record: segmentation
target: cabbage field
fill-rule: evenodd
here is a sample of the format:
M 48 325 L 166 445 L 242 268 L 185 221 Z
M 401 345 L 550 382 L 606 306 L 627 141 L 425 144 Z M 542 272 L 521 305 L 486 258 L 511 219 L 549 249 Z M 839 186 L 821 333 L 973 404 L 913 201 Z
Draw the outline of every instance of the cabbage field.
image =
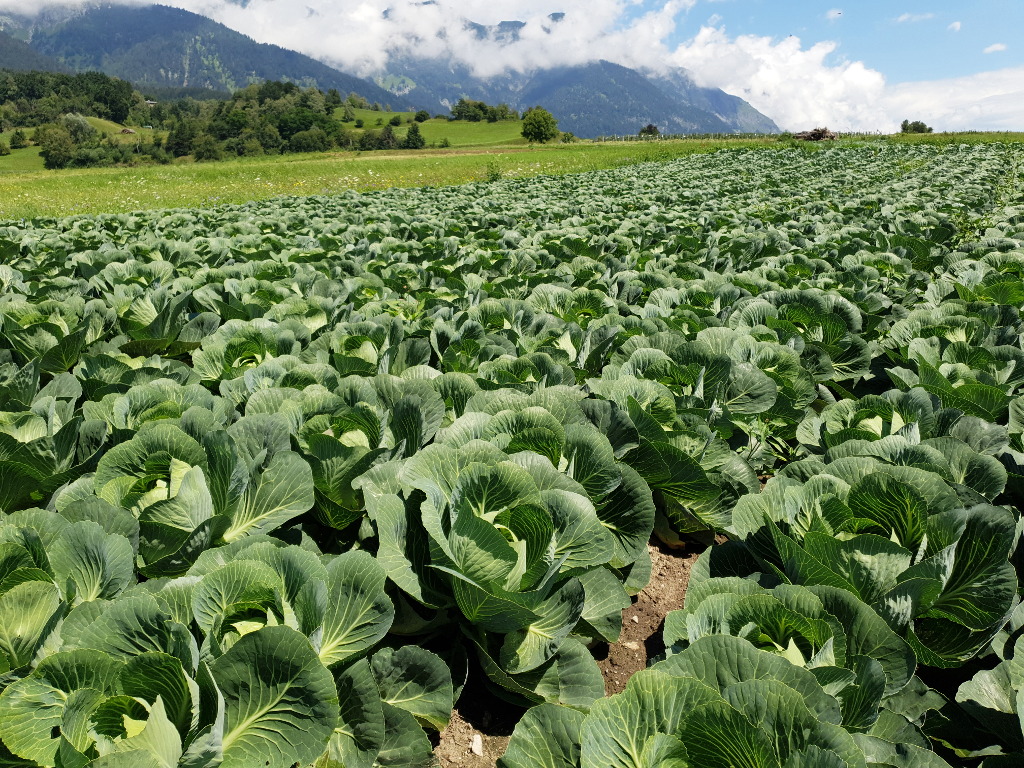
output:
M 1024 765 L 1024 611 L 1019 596 L 1024 468 L 1024 144 L 875 146 L 733 151 L 573 176 L 260 202 L 234 207 L 0 222 L 0 767 L 248 768 L 428 766 L 462 690 L 485 686 L 523 708 L 501 768 L 925 768 Z M 650 542 L 655 526 L 664 536 L 709 544 L 692 567 L 685 603 L 664 618 L 664 652 L 612 697 L 592 654 L 619 638 L 623 611 L 651 578 Z

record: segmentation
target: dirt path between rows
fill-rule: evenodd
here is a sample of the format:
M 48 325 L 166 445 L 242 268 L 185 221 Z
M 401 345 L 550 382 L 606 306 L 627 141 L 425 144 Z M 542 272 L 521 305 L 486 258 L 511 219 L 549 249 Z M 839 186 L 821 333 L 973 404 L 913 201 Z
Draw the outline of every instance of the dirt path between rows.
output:
M 674 550 L 652 542 L 649 547 L 652 560 L 652 576 L 649 585 L 634 598 L 633 602 L 623 613 L 623 629 L 618 643 L 595 647 L 594 652 L 605 680 L 605 688 L 608 695 L 622 692 L 632 674 L 647 667 L 648 659 L 662 652 L 661 631 L 666 613 L 682 607 L 691 568 L 703 547 L 690 543 L 686 549 Z M 482 687 L 470 683 L 457 704 L 450 725 L 441 734 L 434 752 L 441 768 L 493 768 L 507 747 L 508 740 L 523 710 L 496 699 Z

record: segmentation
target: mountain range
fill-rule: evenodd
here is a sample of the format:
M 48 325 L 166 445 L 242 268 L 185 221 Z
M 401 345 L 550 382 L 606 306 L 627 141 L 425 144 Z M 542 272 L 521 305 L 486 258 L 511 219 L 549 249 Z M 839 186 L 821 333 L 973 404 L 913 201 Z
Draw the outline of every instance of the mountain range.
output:
M 540 104 L 556 115 L 561 129 L 583 137 L 632 134 L 651 122 L 664 133 L 779 132 L 775 123 L 741 99 L 716 89 L 699 87 L 685 71 L 645 72 L 601 60 L 586 64 L 478 77 L 467 64 L 445 59 L 429 59 L 399 54 L 391 56 L 386 69 L 365 80 L 300 53 L 258 42 L 203 16 L 170 7 L 100 4 L 75 8 L 55 8 L 29 17 L 0 13 L 0 68 L 81 71 L 98 70 L 133 82 L 139 89 L 155 93 L 173 89 L 207 89 L 218 92 L 231 91 L 257 81 L 285 79 L 303 85 L 354 93 L 394 109 L 421 109 L 444 114 L 461 96 L 521 110 Z M 467 21 L 467 30 L 495 45 L 515 43 L 523 23 L 513 21 L 487 27 Z M 551 14 L 552 24 L 562 21 L 562 14 Z

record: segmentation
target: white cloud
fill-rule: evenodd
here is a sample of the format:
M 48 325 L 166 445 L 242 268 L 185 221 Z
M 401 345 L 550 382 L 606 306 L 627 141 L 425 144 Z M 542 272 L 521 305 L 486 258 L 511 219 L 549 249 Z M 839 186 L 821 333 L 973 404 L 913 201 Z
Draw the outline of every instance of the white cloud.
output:
M 888 125 L 892 120 L 876 105 L 886 89 L 883 75 L 859 62 L 840 62 L 832 65 L 825 60 L 838 48 L 835 42 L 821 42 L 804 49 L 799 38 L 790 37 L 780 41 L 767 37 L 748 35 L 730 39 L 724 28 L 704 26 L 696 36 L 671 54 L 670 61 L 691 71 L 700 84 L 717 87 L 740 96 L 771 117 L 785 129 L 801 129 L 824 125 L 839 130 L 871 130 Z
M 932 19 L 936 15 L 933 13 L 924 13 L 918 14 L 904 13 L 894 20 L 898 23 L 914 23 Z
M 829 21 L 836 21 L 841 18 L 843 13 L 841 9 L 831 9 L 825 14 L 825 18 Z
M 937 130 L 944 131 L 967 130 L 1024 130 L 1024 67 L 1015 67 L 958 78 L 896 85 L 889 88 L 882 104 L 894 119 L 922 120 Z
M 509 70 L 584 63 L 603 58 L 626 65 L 660 69 L 671 66 L 685 67 L 700 85 L 717 87 L 742 97 L 786 129 L 800 130 L 823 124 L 836 130 L 895 131 L 903 118 L 924 120 L 939 130 L 966 128 L 1024 129 L 1024 84 L 1024 67 L 952 80 L 890 85 L 881 73 L 858 61 L 847 61 L 837 55 L 838 43 L 830 40 L 806 44 L 796 37 L 781 39 L 754 35 L 730 36 L 719 18 L 705 24 L 689 39 L 673 48 L 667 42 L 686 28 L 686 14 L 698 0 L 435 0 L 427 4 L 419 0 L 302 0 L 309 13 L 297 13 L 295 0 L 230 0 L 160 0 L 164 3 L 207 15 L 262 42 L 272 42 L 333 63 L 346 70 L 364 75 L 384 68 L 391 53 L 411 52 L 425 56 L 449 56 L 474 68 L 478 75 L 494 75 Z M 463 23 L 468 18 L 487 25 L 511 18 L 527 21 L 518 42 L 502 45 L 480 40 Z M 39 9 L 41 0 L 0 0 L 0 11 L 32 13 Z M 567 14 L 563 22 L 552 22 L 547 16 L 554 10 Z M 127 4 L 147 4 L 153 0 L 119 0 Z M 842 11 L 835 8 L 826 17 L 838 20 Z M 988 48 L 992 53 L 1007 48 L 1001 44 Z M 959 32 L 960 21 L 948 28 Z M 79 6 L 89 0 L 69 0 Z
M 947 29 L 953 32 L 960 32 L 962 28 L 962 23 L 959 21 L 955 21 L 950 24 Z
M 1006 51 L 1008 47 L 1005 43 L 995 43 L 985 48 L 982 52 L 985 54 L 989 54 Z

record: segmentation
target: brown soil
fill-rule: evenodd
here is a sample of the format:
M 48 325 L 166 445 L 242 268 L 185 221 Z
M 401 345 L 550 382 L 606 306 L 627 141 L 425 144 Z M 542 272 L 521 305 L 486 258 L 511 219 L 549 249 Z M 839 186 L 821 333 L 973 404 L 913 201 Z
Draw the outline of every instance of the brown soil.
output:
M 614 644 L 595 647 L 594 652 L 605 680 L 606 693 L 610 695 L 623 691 L 629 678 L 636 672 L 646 668 L 648 659 L 662 652 L 661 631 L 666 613 L 682 607 L 691 567 L 704 547 L 694 542 L 686 542 L 682 548 L 674 549 L 658 543 L 648 544 L 652 560 L 651 583 L 633 599 L 633 603 L 623 613 L 623 628 L 619 641 Z M 441 768 L 493 768 L 506 749 L 511 734 L 523 711 L 498 699 L 482 687 L 470 682 L 458 702 L 450 724 L 441 734 L 434 752 Z M 479 754 L 473 752 L 473 743 L 475 735 L 480 735 Z
M 509 735 L 497 735 L 481 732 L 463 717 L 457 708 L 449 725 L 441 734 L 439 743 L 433 751 L 442 768 L 494 768 L 498 759 L 505 753 L 512 728 L 507 728 Z M 473 752 L 473 738 L 476 734 L 481 737 L 479 755 Z M 488 731 L 507 729 L 490 727 L 484 729 Z
M 473 672 L 455 707 L 450 724 L 440 735 L 434 753 L 442 768 L 494 768 L 497 759 L 504 754 L 510 737 L 524 710 L 497 697 L 481 682 L 482 671 L 477 669 Z M 473 748 L 474 736 L 480 736 L 478 755 Z
M 657 543 L 648 544 L 652 559 L 652 574 L 650 584 L 634 598 L 633 604 L 624 611 L 622 632 L 617 643 L 607 646 L 606 652 L 595 648 L 595 654 L 605 679 L 606 695 L 613 695 L 624 690 L 629 679 L 633 674 L 647 667 L 648 659 L 664 651 L 661 634 L 665 616 L 671 611 L 682 608 L 691 567 L 704 547 L 689 541 L 684 549 L 673 549 Z

